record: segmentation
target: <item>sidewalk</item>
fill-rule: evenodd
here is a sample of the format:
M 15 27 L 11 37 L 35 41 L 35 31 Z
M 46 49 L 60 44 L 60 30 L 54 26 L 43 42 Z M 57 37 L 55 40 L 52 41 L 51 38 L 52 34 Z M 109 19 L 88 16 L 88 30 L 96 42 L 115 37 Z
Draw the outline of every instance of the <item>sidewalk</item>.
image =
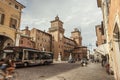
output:
M 53 61 L 53 63 L 68 63 L 68 61 Z
M 56 75 L 47 79 L 42 79 L 45 80 L 114 80 L 114 77 L 111 75 L 109 75 L 105 72 L 104 67 L 103 69 L 99 63 L 98 64 L 96 63 L 90 63 L 90 65 L 89 63 L 87 67 L 79 67 L 77 68 L 66 72 L 58 75 Z

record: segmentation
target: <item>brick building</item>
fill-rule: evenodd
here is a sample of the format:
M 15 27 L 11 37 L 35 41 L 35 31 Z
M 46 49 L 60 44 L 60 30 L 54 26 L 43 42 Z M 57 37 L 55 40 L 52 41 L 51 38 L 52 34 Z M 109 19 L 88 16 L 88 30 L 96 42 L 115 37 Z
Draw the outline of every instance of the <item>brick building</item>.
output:
M 106 43 L 105 35 L 104 34 L 104 30 L 102 26 L 104 26 L 102 24 L 100 25 L 96 25 L 95 29 L 96 27 L 96 35 L 97 37 L 96 46 L 99 46 L 105 43 Z
M 105 27 L 104 31 L 106 31 L 106 39 L 108 47 L 107 48 L 109 51 L 109 58 L 110 68 L 112 67 L 114 71 L 115 80 L 120 80 L 120 57 L 119 59 L 120 55 L 120 35 L 119 37 L 120 33 L 120 0 L 97 0 L 98 6 L 99 7 L 101 8 L 103 15 L 103 20 Z
M 74 53 L 76 49 L 74 48 L 78 48 L 78 50 L 82 50 L 79 48 L 82 47 L 82 40 L 81 33 L 76 27 L 72 33 L 71 31 L 71 38 L 68 38 L 64 36 L 64 31 L 65 31 L 63 26 L 63 22 L 60 20 L 58 16 L 57 17 L 56 15 L 55 20 L 51 21 L 51 27 L 49 29 L 49 33 L 52 35 L 53 39 L 53 47 L 54 45 L 53 49 L 54 53 L 54 58 L 57 60 L 60 53 L 62 59 L 65 60 L 69 58 L 71 52 L 74 58 L 79 58 L 74 56 L 79 55 Z M 87 51 L 85 51 L 86 53 L 87 55 Z M 80 56 L 80 53 L 79 54 Z
M 30 37 L 30 31 L 27 26 L 24 30 L 21 30 L 20 34 L 21 32 L 20 37 L 19 46 L 30 47 L 31 48 L 35 48 L 35 43 L 32 39 L 32 37 Z
M 19 40 L 17 39 L 18 35 L 17 36 L 19 29 L 20 25 L 21 15 L 22 9 L 26 7 L 17 1 L 15 0 L 0 0 L 0 50 L 6 47 L 7 46 L 12 46 L 16 45 L 16 44 Z
M 63 46 L 64 54 L 65 57 L 63 58 L 66 60 L 68 60 L 68 59 L 71 53 L 72 56 L 74 56 L 73 52 L 76 46 L 77 45 L 75 41 L 69 38 L 65 37 L 64 38 L 64 48 Z
M 110 56 L 113 60 L 113 65 L 114 69 L 115 77 L 116 80 L 120 80 L 120 0 L 110 0 L 108 4 L 109 5 L 108 10 L 108 36 L 109 44 Z
M 63 44 L 64 40 L 64 31 L 65 31 L 63 27 L 63 23 L 60 19 L 59 21 L 59 17 L 57 16 L 56 15 L 55 20 L 51 21 L 51 27 L 50 27 L 48 32 L 53 36 L 53 41 L 54 39 L 53 44 L 54 48 L 53 46 L 54 52 L 54 58 L 57 59 L 59 54 L 62 56 L 65 56 L 64 55 L 64 51 L 63 46 L 64 48 L 64 42 Z M 63 58 L 64 57 L 62 57 L 62 58 Z
M 38 49 L 41 51 L 52 51 L 54 54 L 54 59 L 57 60 L 58 60 L 58 57 L 60 53 L 60 55 L 62 60 L 68 60 L 70 55 L 71 54 L 73 58 L 78 59 L 78 58 L 80 59 L 84 57 L 87 58 L 87 47 L 83 46 L 82 45 L 82 40 L 81 33 L 76 27 L 71 33 L 71 38 L 68 38 L 64 36 L 64 31 L 65 31 L 63 27 L 63 23 L 59 18 L 57 15 L 55 18 L 55 20 L 51 21 L 51 27 L 50 27 L 48 32 L 42 31 L 38 29 L 34 28 L 30 30 L 29 30 L 27 26 L 26 29 L 22 30 L 21 31 L 20 46 L 24 46 L 33 48 Z
M 35 49 L 37 49 L 43 51 L 52 51 L 52 35 L 44 31 L 39 30 L 39 29 L 34 28 L 32 29 L 31 29 L 30 33 L 30 37 L 32 37 L 32 38 L 35 43 Z
M 37 49 L 41 51 L 52 51 L 52 36 L 48 33 L 44 31 L 42 31 L 38 29 L 34 28 L 30 30 L 29 30 L 27 26 L 25 29 L 21 30 L 20 38 L 20 42 L 19 46 L 23 46 L 32 48 Z

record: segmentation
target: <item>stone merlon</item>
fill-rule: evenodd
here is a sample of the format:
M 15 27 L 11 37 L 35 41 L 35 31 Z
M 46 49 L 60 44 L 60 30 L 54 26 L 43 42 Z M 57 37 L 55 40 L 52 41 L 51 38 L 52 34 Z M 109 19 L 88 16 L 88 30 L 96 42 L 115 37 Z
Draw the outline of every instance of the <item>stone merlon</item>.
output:
M 101 7 L 101 0 L 97 0 L 97 6 L 100 7 Z

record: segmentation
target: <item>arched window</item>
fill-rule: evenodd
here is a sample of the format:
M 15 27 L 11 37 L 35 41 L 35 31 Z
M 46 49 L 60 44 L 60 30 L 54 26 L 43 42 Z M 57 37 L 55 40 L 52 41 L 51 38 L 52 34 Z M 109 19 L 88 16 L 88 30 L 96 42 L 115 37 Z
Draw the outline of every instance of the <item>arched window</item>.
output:
M 117 23 L 116 22 L 115 26 L 113 34 L 114 33 L 113 35 L 114 41 L 118 43 L 119 49 L 120 52 L 120 33 L 119 28 Z

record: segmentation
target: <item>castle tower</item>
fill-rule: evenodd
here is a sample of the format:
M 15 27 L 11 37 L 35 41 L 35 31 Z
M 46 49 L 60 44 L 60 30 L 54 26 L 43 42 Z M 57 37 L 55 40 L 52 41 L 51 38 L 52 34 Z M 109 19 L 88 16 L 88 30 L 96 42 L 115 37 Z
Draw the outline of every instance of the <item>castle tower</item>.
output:
M 72 33 L 71 31 L 71 39 L 76 41 L 77 45 L 78 46 L 82 46 L 82 38 L 81 33 L 76 27 Z
M 63 55 L 64 51 L 63 52 L 64 48 L 63 50 L 64 44 L 63 46 L 64 41 L 63 43 L 64 33 L 63 22 L 60 20 L 58 16 L 57 17 L 56 15 L 55 20 L 51 21 L 51 27 L 49 29 L 49 33 L 52 34 L 53 40 L 53 46 L 54 56 L 54 60 L 55 58 L 57 61 L 58 58 L 59 53 L 61 56 L 61 58 L 64 54 Z

